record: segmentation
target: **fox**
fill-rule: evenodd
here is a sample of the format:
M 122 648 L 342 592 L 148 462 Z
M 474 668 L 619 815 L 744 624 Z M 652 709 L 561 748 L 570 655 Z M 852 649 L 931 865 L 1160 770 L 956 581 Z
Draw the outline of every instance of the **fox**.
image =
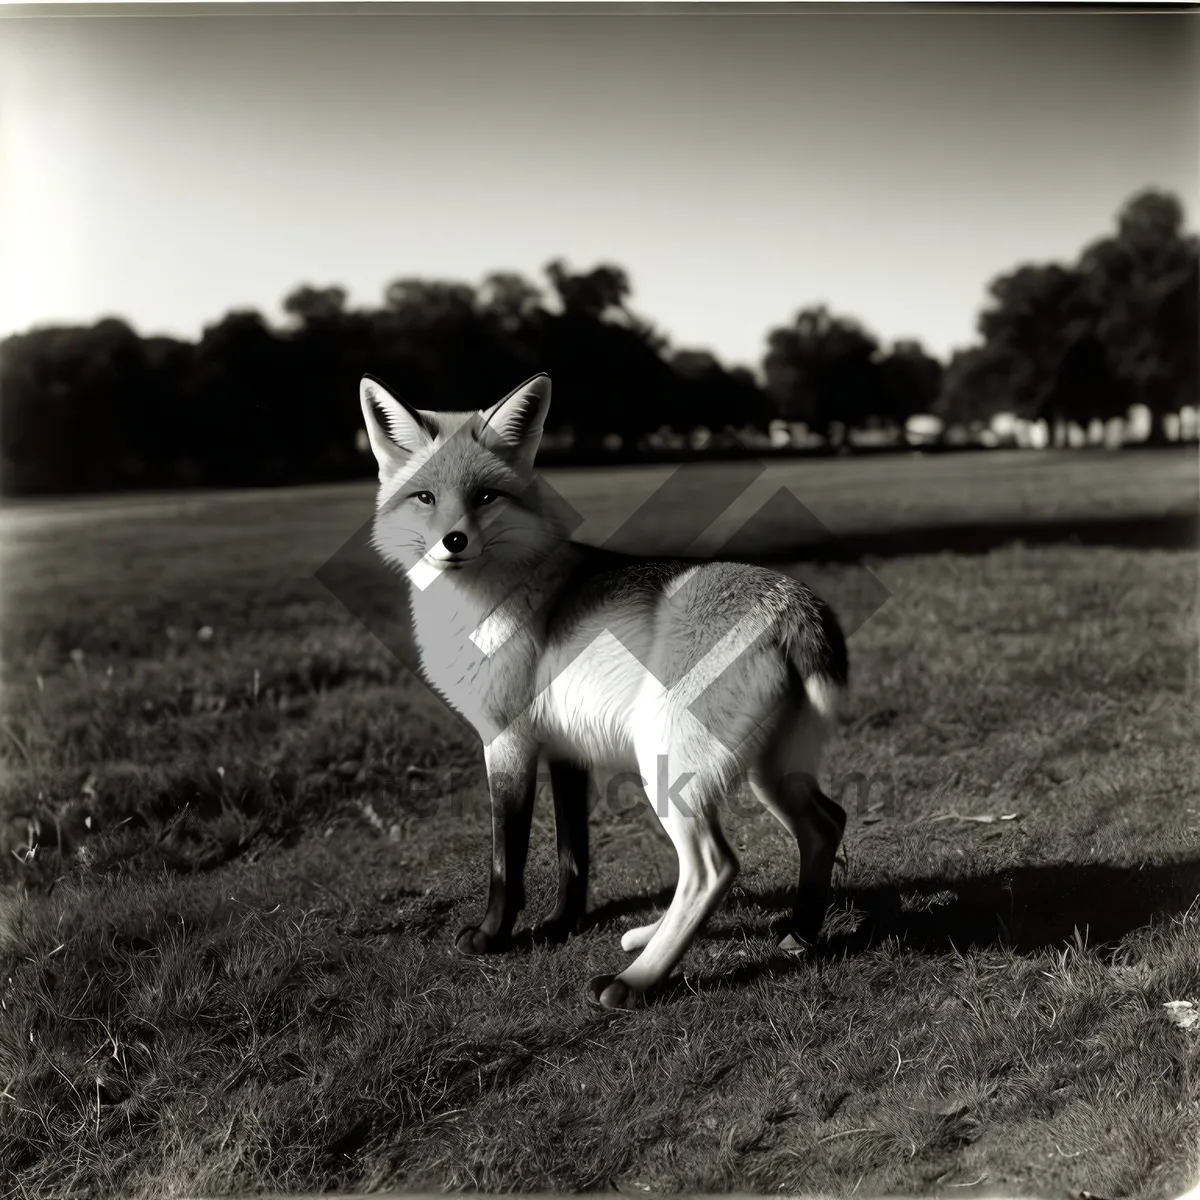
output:
M 437 412 L 412 408 L 369 373 L 360 379 L 360 407 L 379 478 L 370 542 L 384 563 L 406 577 L 412 633 L 425 682 L 480 735 L 490 798 L 493 854 L 483 919 L 459 932 L 454 945 L 464 955 L 485 955 L 510 949 L 517 916 L 525 905 L 525 870 L 539 766 L 546 765 L 553 799 L 558 860 L 558 898 L 538 934 L 559 943 L 580 931 L 588 907 L 588 786 L 598 770 L 630 771 L 646 790 L 657 780 L 661 794 L 668 761 L 678 781 L 652 808 L 678 856 L 675 894 L 660 918 L 624 932 L 621 948 L 638 955 L 622 970 L 590 979 L 585 999 L 605 1009 L 636 1009 L 652 999 L 731 888 L 740 866 L 718 819 L 722 800 L 744 783 L 797 844 L 800 862 L 793 904 L 780 944 L 792 951 L 813 945 L 823 925 L 846 814 L 817 784 L 821 758 L 849 683 L 846 640 L 831 607 L 802 584 L 766 567 L 741 563 L 628 555 L 570 540 L 561 508 L 533 472 L 551 398 L 551 378 L 539 372 L 487 409 Z

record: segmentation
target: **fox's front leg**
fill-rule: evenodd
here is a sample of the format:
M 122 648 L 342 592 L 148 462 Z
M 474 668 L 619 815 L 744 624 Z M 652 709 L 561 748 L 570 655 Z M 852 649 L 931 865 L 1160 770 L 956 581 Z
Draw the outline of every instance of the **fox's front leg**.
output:
M 530 836 L 538 758 L 536 747 L 518 746 L 501 737 L 484 749 L 492 812 L 492 866 L 487 910 L 480 924 L 463 929 L 457 937 L 457 950 L 467 954 L 482 954 L 504 949 L 509 942 L 516 918 L 525 901 L 524 874 Z
M 558 892 L 555 907 L 537 932 L 539 937 L 548 942 L 560 942 L 576 932 L 586 912 L 587 902 L 589 862 L 588 829 L 588 798 L 589 778 L 587 770 L 566 761 L 552 759 L 549 763 L 550 780 L 553 793 L 559 872 Z

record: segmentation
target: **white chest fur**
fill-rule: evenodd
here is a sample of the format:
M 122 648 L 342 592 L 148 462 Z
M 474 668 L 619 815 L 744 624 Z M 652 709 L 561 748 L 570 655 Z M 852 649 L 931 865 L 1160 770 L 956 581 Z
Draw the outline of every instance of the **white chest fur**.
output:
M 427 680 L 446 700 L 450 705 L 478 729 L 485 723 L 486 715 L 494 706 L 496 663 L 473 639 L 479 628 L 484 615 L 476 605 L 462 601 L 447 603 L 444 595 L 438 598 L 413 598 L 414 631 L 423 671 Z
M 485 588 L 477 579 L 459 584 L 452 580 L 438 581 L 447 585 L 412 594 L 412 608 L 415 635 L 423 670 L 429 683 L 476 728 L 485 743 L 530 705 L 544 635 L 532 596 L 504 596 L 498 590 Z
M 415 592 L 412 599 L 414 630 L 425 678 L 478 732 L 486 744 L 521 713 L 528 719 L 527 732 L 547 749 L 593 766 L 623 764 L 631 758 L 631 723 L 646 676 L 639 663 L 605 631 L 588 645 L 564 645 L 547 633 L 533 597 L 512 597 L 496 610 L 497 598 L 475 587 L 437 588 L 438 595 Z

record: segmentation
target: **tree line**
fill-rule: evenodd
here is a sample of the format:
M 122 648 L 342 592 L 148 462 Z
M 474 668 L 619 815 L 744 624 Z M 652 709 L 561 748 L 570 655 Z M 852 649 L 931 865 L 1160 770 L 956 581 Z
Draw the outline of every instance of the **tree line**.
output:
M 1074 264 L 1025 265 L 992 281 L 978 324 L 978 341 L 942 363 L 913 340 L 886 346 L 859 322 L 814 306 L 768 333 L 760 380 L 746 367 L 726 365 L 706 350 L 677 348 L 632 305 L 630 275 L 612 263 L 578 271 L 556 259 L 536 281 L 511 272 L 490 273 L 479 285 L 402 277 L 386 288 L 379 308 L 351 309 L 344 288 L 301 286 L 284 300 L 285 321 L 274 326 L 256 311 L 233 311 L 205 329 L 197 341 L 140 336 L 124 321 L 110 317 L 87 327 L 41 327 L 0 343 L 0 480 L 8 495 L 157 487 L 270 485 L 352 478 L 371 473 L 359 443 L 358 380 L 365 368 L 423 407 L 437 409 L 486 404 L 535 371 L 547 370 L 557 383 L 548 430 L 560 460 L 647 449 L 660 430 L 766 430 L 773 419 L 802 422 L 833 447 L 864 427 L 902 431 L 911 415 L 930 412 L 953 424 L 980 427 L 996 413 L 1081 423 L 1118 416 L 1140 402 L 1153 414 L 1152 436 L 1162 438 L 1164 416 L 1195 400 L 1200 250 L 1175 196 L 1147 190 L 1123 206 L 1115 231 L 1088 246 Z

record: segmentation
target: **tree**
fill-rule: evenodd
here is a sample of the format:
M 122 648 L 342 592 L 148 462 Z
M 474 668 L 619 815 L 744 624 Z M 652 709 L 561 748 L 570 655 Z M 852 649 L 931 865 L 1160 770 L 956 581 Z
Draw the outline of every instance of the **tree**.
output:
M 932 412 L 942 390 L 943 366 L 937 359 L 926 353 L 919 341 L 901 340 L 894 344 L 889 354 L 879 364 L 883 402 L 882 417 L 902 432 L 909 418 L 917 414 Z
M 1184 213 L 1181 203 L 1171 195 L 1152 190 L 1135 195 L 1120 211 L 1116 235 L 1101 239 L 1084 250 L 1079 266 L 1098 316 L 1097 331 L 1121 377 L 1127 382 L 1135 399 L 1148 407 L 1153 417 L 1152 440 L 1165 440 L 1164 417 L 1196 392 L 1197 264 L 1200 257 L 1198 238 L 1183 233 Z
M 196 350 L 193 371 L 185 391 L 186 435 L 182 451 L 207 482 L 235 486 L 289 482 L 301 440 L 284 369 L 286 343 L 276 336 L 259 312 L 243 310 L 229 313 L 222 320 L 205 328 Z
M 300 320 L 303 326 L 333 325 L 344 315 L 347 295 L 345 289 L 338 286 L 315 288 L 309 285 L 302 285 L 287 296 L 283 303 L 284 311 Z
M 106 318 L 89 327 L 56 327 L 37 329 L 5 341 L 3 357 L 3 453 L 6 469 L 6 488 L 23 491 L 88 491 L 140 485 L 148 476 L 147 445 L 153 413 L 149 411 L 144 343 L 123 320 Z
M 570 272 L 561 258 L 548 263 L 545 270 L 565 313 L 601 320 L 616 313 L 626 313 L 625 303 L 631 293 L 630 277 L 622 268 L 609 264 L 602 264 L 585 273 L 578 274 Z
M 980 344 L 956 353 L 944 368 L 916 342 L 898 342 L 882 355 L 876 338 L 855 321 L 813 306 L 767 335 L 765 392 L 747 370 L 728 367 L 707 350 L 673 350 L 664 334 L 633 308 L 630 272 L 608 261 L 578 271 L 559 258 L 545 265 L 545 279 L 531 280 L 514 271 L 491 272 L 477 288 L 458 281 L 401 276 L 388 286 L 378 307 L 351 310 L 344 287 L 303 283 L 282 300 L 286 320 L 275 328 L 256 312 L 231 312 L 206 328 L 197 343 L 140 336 L 123 321 L 110 317 L 85 327 L 42 327 L 6 339 L 0 349 L 0 453 L 5 491 L 27 493 L 190 484 L 264 484 L 341 477 L 370 470 L 355 444 L 360 428 L 358 381 L 364 370 L 378 375 L 413 403 L 435 409 L 483 407 L 538 370 L 550 371 L 557 385 L 547 427 L 571 429 L 584 454 L 615 432 L 629 448 L 667 422 L 677 428 L 765 425 L 770 412 L 805 422 L 832 442 L 875 418 L 901 428 L 912 414 L 932 409 L 949 422 L 979 423 L 1004 410 L 1061 425 L 1121 414 L 1136 400 L 1151 409 L 1153 437 L 1165 437 L 1164 417 L 1197 397 L 1200 278 L 1200 240 L 1185 231 L 1183 207 L 1172 195 L 1150 189 L 1131 198 L 1120 210 L 1113 231 L 1088 246 L 1075 264 L 1023 264 L 993 280 L 979 318 Z
M 295 320 L 292 328 L 284 332 L 281 358 L 287 408 L 292 422 L 291 447 L 295 456 L 290 469 L 299 479 L 312 480 L 343 476 L 359 465 L 354 441 L 361 425 L 357 386 L 369 353 L 370 322 L 364 314 L 346 310 L 346 290 L 339 286 L 314 287 L 306 284 L 294 290 L 283 300 L 283 309 Z
M 544 269 L 559 302 L 559 312 L 539 311 L 530 327 L 528 349 L 535 363 L 554 377 L 556 399 L 550 410 L 549 428 L 570 428 L 580 450 L 594 452 L 607 434 L 617 434 L 627 447 L 676 416 L 675 378 L 666 360 L 667 341 L 651 325 L 632 311 L 628 304 L 632 289 L 628 273 L 618 266 L 603 264 L 583 273 L 573 273 L 558 259 Z
M 370 360 L 376 365 L 373 371 L 418 405 L 436 410 L 460 410 L 481 407 L 496 400 L 521 379 L 524 364 L 519 348 L 486 308 L 470 285 L 456 282 L 403 278 L 386 287 L 384 309 L 372 316 Z
M 182 475 L 179 467 L 195 449 L 188 445 L 188 432 L 192 427 L 184 400 L 195 365 L 196 345 L 174 338 L 158 336 L 144 339 L 145 365 L 145 418 L 142 430 L 145 460 L 147 464 L 146 483 L 158 486 L 197 482 Z
M 529 322 L 535 320 L 542 307 L 542 292 L 535 284 L 516 272 L 494 272 L 485 277 L 479 293 L 479 300 L 485 313 L 495 321 L 499 329 L 509 336 L 520 338 Z
M 1090 336 L 1096 325 L 1096 310 L 1081 271 L 1055 264 L 1026 265 L 995 279 L 988 289 L 993 302 L 980 315 L 979 328 L 985 342 L 990 368 L 1003 378 L 1008 400 L 1007 407 L 1020 416 L 1030 419 L 1044 418 L 1053 426 L 1066 419 L 1083 415 L 1076 408 L 1068 412 L 1064 406 L 1066 395 L 1059 385 L 1067 357 L 1076 343 Z
M 670 366 L 677 379 L 678 414 L 669 422 L 678 429 L 691 429 L 702 426 L 715 431 L 728 427 L 752 426 L 765 431 L 772 415 L 770 402 L 749 371 L 744 368 L 726 368 L 712 353 L 702 350 L 679 350 L 670 357 Z
M 1088 332 L 1072 340 L 1059 361 L 1046 409 L 1057 418 L 1085 425 L 1094 419 L 1107 420 L 1126 413 L 1134 397 L 1128 383 L 1116 371 L 1104 343 L 1094 332 Z
M 1000 390 L 1008 400 L 1003 406 L 1026 418 L 1044 418 L 1053 426 L 1119 415 L 1138 399 L 1154 414 L 1153 436 L 1164 438 L 1163 417 L 1194 392 L 1196 373 L 1197 310 L 1197 240 L 1182 233 L 1183 209 L 1174 197 L 1152 191 L 1135 196 L 1120 212 L 1117 233 L 1086 248 L 1077 265 L 1025 265 L 994 280 L 989 289 L 991 302 L 980 315 L 979 326 L 985 345 L 958 365 L 945 393 L 943 408 L 961 409 L 969 395 L 993 411 Z
M 958 350 L 951 356 L 943 374 L 941 390 L 932 412 L 947 423 L 967 426 L 988 423 L 995 414 L 1011 409 L 1007 375 L 1010 365 L 998 352 L 994 345 L 985 344 Z
M 861 425 L 869 416 L 878 415 L 884 408 L 881 376 L 877 359 L 879 343 L 854 320 L 834 316 L 823 306 L 799 311 L 791 326 L 775 329 L 768 334 L 768 350 L 764 362 L 768 394 L 784 419 L 806 422 L 816 433 L 830 440 L 835 424 L 842 426 L 839 440 L 844 441 L 849 429 Z
M 0 453 L 5 491 L 14 494 L 72 491 L 72 449 L 70 444 L 72 417 L 68 361 L 70 341 L 80 333 L 76 329 L 42 328 L 6 338 L 0 347 L 0 396 L 3 402 L 3 419 L 0 423 Z

